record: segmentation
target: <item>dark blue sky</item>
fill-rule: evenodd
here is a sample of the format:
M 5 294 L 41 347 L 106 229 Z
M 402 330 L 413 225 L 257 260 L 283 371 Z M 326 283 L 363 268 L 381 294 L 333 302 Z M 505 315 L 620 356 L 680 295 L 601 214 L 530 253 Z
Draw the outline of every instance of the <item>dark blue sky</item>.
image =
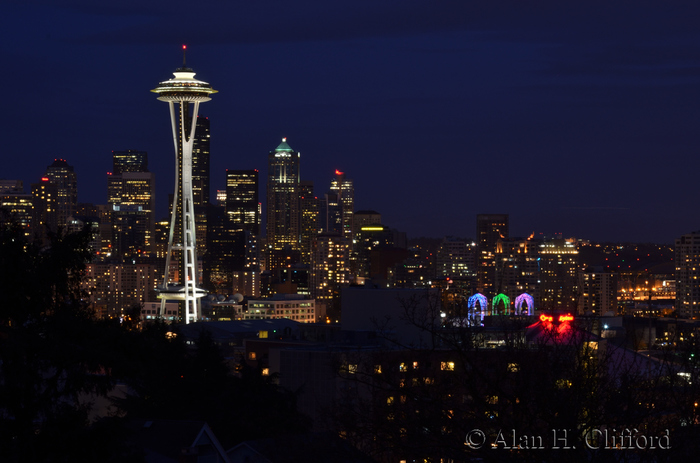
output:
M 325 192 L 336 167 L 355 181 L 356 208 L 381 211 L 385 224 L 407 231 L 410 237 L 454 235 L 473 237 L 476 213 L 510 213 L 512 235 L 526 235 L 533 231 L 597 240 L 670 242 L 679 235 L 700 228 L 698 176 L 700 139 L 700 5 L 694 2 L 594 1 L 585 2 L 537 1 L 345 1 L 199 2 L 122 0 L 103 5 L 93 1 L 4 1 L 0 24 L 0 54 L 5 107 L 0 116 L 2 178 L 21 178 L 27 189 L 58 156 L 77 168 L 80 202 L 106 203 L 106 172 L 111 169 L 111 150 L 146 149 L 158 183 L 158 207 L 164 214 L 167 193 L 172 191 L 174 158 L 167 107 L 149 91 L 181 64 L 181 43 L 188 44 L 188 65 L 220 92 L 200 110 L 212 120 L 212 186 L 223 188 L 226 168 L 266 170 L 267 153 L 286 136 L 290 145 L 301 152 L 301 177 L 315 181 L 317 194 Z

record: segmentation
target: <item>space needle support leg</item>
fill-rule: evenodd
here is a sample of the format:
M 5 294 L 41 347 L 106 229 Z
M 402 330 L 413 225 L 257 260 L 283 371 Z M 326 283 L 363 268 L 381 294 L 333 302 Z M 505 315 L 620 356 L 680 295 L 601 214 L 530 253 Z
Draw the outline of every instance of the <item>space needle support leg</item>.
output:
M 174 198 L 171 207 L 171 216 L 167 249 L 166 254 L 166 262 L 163 281 L 163 289 L 167 289 L 169 278 L 170 268 L 170 264 L 172 256 L 174 235 L 174 231 L 176 219 L 178 196 L 178 190 L 176 187 L 174 194 Z M 177 126 L 175 115 L 175 110 L 173 102 L 169 101 L 168 103 L 169 107 L 175 154 L 176 166 L 177 164 L 178 149 Z M 165 317 L 166 300 L 164 296 L 161 300 L 160 314 L 158 315 L 162 318 Z M 178 173 L 176 168 L 175 177 L 175 184 L 177 184 L 178 177 Z

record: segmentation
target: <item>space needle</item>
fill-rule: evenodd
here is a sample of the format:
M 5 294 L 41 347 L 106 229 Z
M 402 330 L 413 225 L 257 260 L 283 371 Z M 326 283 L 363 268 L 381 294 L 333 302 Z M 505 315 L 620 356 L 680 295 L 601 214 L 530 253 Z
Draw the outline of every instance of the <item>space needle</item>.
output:
M 160 83 L 152 92 L 158 94 L 158 100 L 167 102 L 169 106 L 176 160 L 176 181 L 171 216 L 163 284 L 157 288 L 158 296 L 161 300 L 160 317 L 164 318 L 166 300 L 184 301 L 180 316 L 183 322 L 188 324 L 201 318 L 201 309 L 200 300 L 207 292 L 197 286 L 198 281 L 195 216 L 192 185 L 192 155 L 197 116 L 200 103 L 211 100 L 210 95 L 217 92 L 207 83 L 194 78 L 195 72 L 186 66 L 185 52 L 187 47 L 183 45 L 183 66 L 174 71 L 174 78 Z M 179 255 L 179 282 L 170 282 L 170 264 L 175 255 Z

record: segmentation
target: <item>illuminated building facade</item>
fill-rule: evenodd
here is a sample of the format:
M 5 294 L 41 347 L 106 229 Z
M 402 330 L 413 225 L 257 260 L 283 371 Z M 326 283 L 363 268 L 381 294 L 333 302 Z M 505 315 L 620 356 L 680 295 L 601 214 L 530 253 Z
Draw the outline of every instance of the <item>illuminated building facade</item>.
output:
M 476 277 L 476 247 L 475 243 L 452 237 L 445 237 L 439 247 L 436 256 L 436 278 L 465 279 L 472 279 Z
M 313 299 L 306 299 L 303 295 L 287 294 L 276 294 L 270 298 L 257 300 L 249 300 L 247 304 L 247 308 L 242 315 L 242 320 L 263 320 L 280 319 L 284 318 L 294 320 L 301 323 L 315 323 L 317 320 L 317 312 L 316 301 Z
M 134 264 L 130 263 L 117 264 L 113 263 L 91 263 L 86 265 L 86 274 L 82 284 L 83 289 L 87 291 L 92 307 L 103 317 L 119 317 L 124 315 L 128 309 L 140 305 L 145 302 L 155 300 L 157 283 L 160 276 L 160 270 L 153 264 L 138 263 Z
M 0 180 L 0 209 L 2 209 L 17 223 L 21 226 L 24 231 L 26 237 L 31 238 L 32 202 L 32 195 L 24 193 L 22 180 Z
M 310 280 L 311 295 L 320 302 L 325 302 L 329 312 L 336 311 L 339 307 L 339 289 L 350 284 L 350 254 L 351 246 L 350 241 L 336 234 L 320 234 L 312 241 L 312 258 Z
M 527 293 L 533 296 L 538 301 L 541 281 L 540 268 L 540 242 L 531 235 L 527 239 L 517 238 L 501 240 L 499 249 L 495 256 L 496 264 L 494 292 L 512 295 Z
M 509 219 L 508 214 L 479 214 L 477 217 L 477 227 L 476 231 L 477 241 L 477 266 L 477 289 L 488 296 L 492 296 L 496 294 L 495 290 L 496 254 L 500 249 L 500 243 L 509 236 Z
M 163 285 L 158 290 L 162 301 L 161 310 L 164 314 L 166 299 L 183 301 L 180 311 L 180 318 L 187 324 L 198 320 L 201 316 L 200 299 L 206 292 L 197 287 L 199 281 L 196 236 L 195 204 L 193 194 L 193 149 L 199 104 L 211 100 L 210 95 L 217 92 L 208 83 L 195 79 L 195 72 L 187 67 L 183 59 L 183 66 L 174 72 L 174 78 L 161 82 L 152 92 L 158 94 L 158 100 L 167 102 L 169 106 L 173 138 L 176 155 L 176 183 L 172 207 L 170 228 Z M 168 282 L 170 261 L 175 258 L 179 259 L 178 282 Z
M 58 226 L 58 186 L 47 177 L 42 177 L 40 182 L 31 184 L 32 208 L 32 218 L 31 223 L 32 235 L 42 241 L 46 240 L 48 230 L 56 231 Z
M 325 194 L 320 202 L 318 233 L 332 233 L 342 235 L 343 233 L 343 222 L 342 203 L 337 193 L 331 191 Z
M 319 202 L 318 198 L 314 196 L 314 185 L 312 181 L 301 181 L 299 198 L 300 204 L 300 241 L 301 263 L 308 265 L 311 263 L 311 244 L 318 232 L 319 210 Z
M 700 312 L 700 231 L 696 231 L 682 236 L 675 240 L 675 256 L 676 292 L 675 307 L 680 317 L 692 319 L 696 319 Z
M 112 174 L 120 174 L 124 172 L 148 172 L 148 155 L 146 151 L 128 150 L 124 150 L 122 151 L 112 151 L 112 155 L 113 169 Z
M 558 310 L 575 311 L 578 307 L 579 286 L 578 271 L 579 266 L 577 245 L 574 240 L 554 239 L 540 244 L 539 254 L 540 274 L 540 300 L 537 304 L 537 309 L 548 310 Z
M 599 316 L 608 314 L 617 315 L 617 283 L 618 279 L 614 273 L 604 272 L 602 267 L 589 267 L 579 273 L 579 286 L 580 296 L 578 302 L 578 312 L 581 316 L 590 314 Z
M 335 193 L 340 207 L 340 233 L 345 239 L 353 240 L 353 223 L 354 201 L 354 188 L 352 179 L 347 179 L 344 172 L 337 170 L 335 172 L 336 176 L 332 179 L 330 189 L 331 193 Z
M 299 202 L 299 186 L 300 182 L 299 163 L 300 154 L 292 149 L 283 138 L 281 143 L 268 156 L 267 211 L 267 270 L 273 270 L 283 264 L 290 252 L 299 251 L 300 221 Z
M 50 182 L 55 184 L 58 190 L 57 207 L 57 223 L 59 227 L 65 228 L 68 222 L 68 219 L 74 215 L 77 205 L 77 177 L 72 166 L 62 159 L 56 159 L 46 170 L 45 177 L 48 177 Z
M 380 213 L 376 211 L 372 210 L 361 210 L 353 213 L 353 236 L 357 235 L 362 227 L 365 226 L 380 224 L 382 223 L 382 218 Z
M 229 220 L 231 229 L 247 230 L 257 236 L 260 232 L 259 199 L 258 201 L 259 179 L 259 175 L 258 170 L 226 170 L 226 191 L 225 210 Z
M 192 151 L 192 179 L 193 201 L 195 212 L 196 236 L 198 255 L 202 256 L 206 252 L 207 246 L 207 229 L 208 225 L 207 208 L 210 202 L 210 120 L 206 117 L 196 116 L 195 132 Z
M 146 152 L 129 150 L 128 151 L 113 151 L 113 172 L 108 175 L 108 203 L 111 207 L 112 230 L 111 245 L 112 243 L 111 256 L 123 260 L 148 256 L 154 252 L 155 216 L 155 175 L 148 171 L 148 157 Z

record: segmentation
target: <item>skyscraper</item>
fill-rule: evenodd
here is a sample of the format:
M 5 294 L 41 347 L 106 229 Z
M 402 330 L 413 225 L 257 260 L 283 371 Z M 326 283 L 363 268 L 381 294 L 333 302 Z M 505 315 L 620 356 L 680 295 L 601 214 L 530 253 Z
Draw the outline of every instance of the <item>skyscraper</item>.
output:
M 112 232 L 111 240 L 112 246 L 112 256 L 121 259 L 129 259 L 149 255 L 155 251 L 155 179 L 154 174 L 148 171 L 148 157 L 145 151 L 126 150 L 128 151 L 113 151 L 113 172 L 108 175 L 108 202 L 111 206 Z
M 112 151 L 113 165 L 112 174 L 120 174 L 124 172 L 148 172 L 148 156 L 146 151 L 128 150 L 122 151 Z
M 180 310 L 180 317 L 186 324 L 195 321 L 201 317 L 201 308 L 199 299 L 206 293 L 197 286 L 199 282 L 196 237 L 195 212 L 192 183 L 192 165 L 193 147 L 199 103 L 211 100 L 210 95 L 216 92 L 208 83 L 194 79 L 195 72 L 187 67 L 183 59 L 183 66 L 174 72 L 174 78 L 159 83 L 158 88 L 151 90 L 159 95 L 158 99 L 169 104 L 175 148 L 177 156 L 177 177 L 172 212 L 171 225 L 166 262 L 164 283 L 159 289 L 162 300 L 161 309 L 161 317 L 164 313 L 166 299 L 176 299 L 184 302 Z M 179 252 L 180 269 L 178 273 L 180 281 L 173 285 L 168 285 L 169 265 L 176 251 Z
M 193 200 L 195 207 L 206 207 L 210 202 L 210 122 L 208 117 L 201 116 L 197 116 L 192 155 L 192 180 Z
M 42 177 L 40 182 L 31 184 L 32 206 L 32 217 L 31 224 L 32 234 L 40 240 L 46 240 L 48 230 L 56 231 L 58 224 L 58 186 L 47 177 Z
M 77 177 L 72 166 L 62 159 L 56 159 L 53 163 L 47 167 L 45 177 L 48 177 L 50 182 L 54 183 L 58 187 L 57 210 L 57 225 L 64 228 L 68 222 L 68 218 L 74 215 L 77 205 Z
M 537 307 L 546 310 L 559 310 L 574 311 L 578 309 L 579 284 L 578 273 L 578 249 L 574 240 L 554 239 L 540 244 L 539 256 L 540 274 L 540 300 Z
M 277 148 L 268 154 L 267 210 L 267 270 L 272 270 L 281 265 L 283 251 L 299 251 L 300 220 L 299 205 L 299 160 L 300 154 L 292 149 L 284 137 Z
M 329 313 L 334 316 L 338 315 L 341 288 L 350 284 L 350 241 L 337 234 L 320 234 L 312 241 L 312 259 L 310 279 L 311 294 L 318 302 L 326 302 Z
M 8 216 L 23 228 L 26 238 L 31 238 L 32 202 L 32 195 L 24 192 L 22 180 L 0 180 L 0 209 L 3 209 Z
M 495 296 L 494 292 L 495 276 L 496 254 L 499 250 L 499 241 L 508 238 L 509 232 L 509 227 L 508 214 L 479 214 L 477 217 L 477 227 L 476 231 L 477 241 L 477 288 L 480 292 L 484 292 L 488 296 Z
M 676 292 L 675 307 L 680 317 L 693 319 L 697 318 L 700 311 L 700 285 L 698 282 L 700 279 L 700 231 L 690 233 L 686 234 L 675 240 L 675 258 Z
M 345 173 L 336 169 L 335 176 L 332 180 L 330 190 L 333 193 L 337 194 L 338 203 L 340 204 L 341 218 L 341 233 L 344 238 L 351 240 L 353 239 L 353 223 L 354 201 L 354 191 L 353 180 L 345 178 Z
M 260 232 L 260 225 L 258 193 L 259 187 L 259 175 L 258 170 L 226 170 L 226 192 L 225 209 L 228 216 L 231 228 L 236 228 L 242 230 L 247 230 L 257 236 Z
M 301 216 L 300 221 L 300 240 L 301 262 L 307 265 L 311 263 L 311 244 L 318 231 L 319 202 L 318 198 L 314 195 L 314 185 L 312 181 L 300 181 L 300 212 Z

